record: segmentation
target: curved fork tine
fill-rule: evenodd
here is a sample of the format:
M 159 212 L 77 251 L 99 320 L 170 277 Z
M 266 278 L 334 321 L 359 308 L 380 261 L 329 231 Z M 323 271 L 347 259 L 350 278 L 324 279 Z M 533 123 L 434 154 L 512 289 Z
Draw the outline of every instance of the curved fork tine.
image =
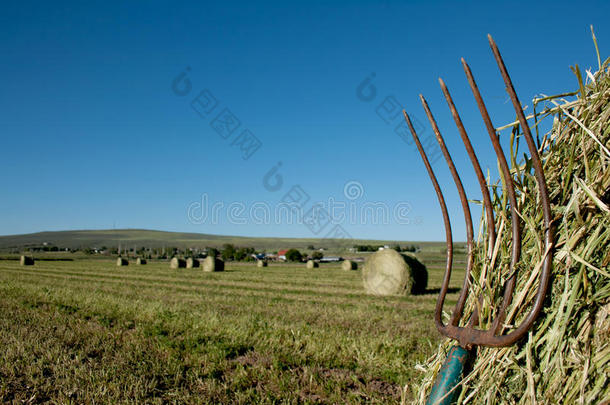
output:
M 511 207 L 512 231 L 512 246 L 511 261 L 509 271 L 510 276 L 505 285 L 505 289 L 502 303 L 502 307 L 492 326 L 491 330 L 495 333 L 504 319 L 507 306 L 510 302 L 516 281 L 515 266 L 520 257 L 521 251 L 521 238 L 520 219 L 518 215 L 516 197 L 512 176 L 498 137 L 476 83 L 469 66 L 462 57 L 462 64 L 469 83 L 487 130 L 499 163 L 505 183 L 509 201 Z
M 467 238 L 469 246 L 469 253 L 472 251 L 473 232 L 473 228 L 470 210 L 466 194 L 464 190 L 463 185 L 435 120 L 424 97 L 420 94 L 421 101 L 440 147 L 451 173 L 457 188 L 464 214 L 465 223 L 466 223 Z M 456 326 L 459 322 L 466 299 L 469 283 L 469 272 L 472 266 L 472 255 L 469 254 L 466 274 L 464 278 L 463 285 L 450 321 L 451 325 Z
M 416 144 L 418 150 L 424 163 L 436 193 L 441 209 L 443 217 L 446 234 L 447 254 L 446 270 L 443 279 L 440 292 L 437 301 L 435 309 L 435 321 L 437 328 L 441 333 L 444 326 L 442 322 L 442 310 L 451 275 L 453 258 L 453 250 L 452 233 L 449 215 L 442 192 L 430 163 L 409 117 L 405 110 L 403 110 L 403 115 Z
M 542 309 L 544 302 L 545 295 L 549 285 L 554 243 L 550 205 L 547 186 L 541 161 L 528 124 L 524 113 L 507 70 L 497 47 L 491 35 L 488 35 L 488 39 L 508 92 L 528 146 L 537 183 L 542 207 L 545 231 L 545 256 L 540 277 L 540 285 L 538 289 L 533 307 L 522 323 L 513 331 L 507 335 L 501 337 L 504 344 L 510 344 L 519 339 L 526 333 Z M 507 303 L 503 302 L 503 308 L 506 309 Z
M 487 222 L 487 231 L 489 236 L 488 240 L 489 252 L 493 251 L 497 237 L 496 232 L 492 205 L 488 186 L 481 168 L 477 157 L 459 114 L 448 89 L 442 78 L 439 78 L 439 82 L 450 110 L 474 169 L 482 194 Z M 474 255 L 473 242 L 468 240 L 469 256 L 468 266 L 466 272 L 467 277 L 470 277 L 472 263 L 473 261 L 471 257 Z M 479 307 L 475 307 L 475 311 L 472 314 L 468 326 L 473 326 L 478 324 L 478 312 Z M 464 310 L 460 307 L 459 311 L 460 313 Z M 482 297 L 479 300 L 481 303 Z
M 492 205 L 488 186 L 477 157 L 464 126 L 447 87 L 442 78 L 439 78 L 439 82 L 453 117 L 471 161 L 477 177 L 482 194 L 488 225 L 487 229 L 489 233 L 490 245 L 493 248 L 496 238 L 496 231 Z

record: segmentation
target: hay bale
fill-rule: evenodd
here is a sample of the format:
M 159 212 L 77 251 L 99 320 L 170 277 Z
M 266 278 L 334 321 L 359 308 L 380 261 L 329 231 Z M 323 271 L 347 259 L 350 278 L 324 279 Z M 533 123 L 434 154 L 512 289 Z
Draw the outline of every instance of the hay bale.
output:
M 27 266 L 34 265 L 35 262 L 33 258 L 31 257 L 22 255 L 20 259 L 20 265 L 23 266 Z
M 224 271 L 224 263 L 225 262 L 220 259 L 209 256 L 203 260 L 203 271 L 206 272 L 215 272 Z
M 318 268 L 319 266 L 318 262 L 317 262 L 313 260 L 308 260 L 306 264 L 306 268 L 310 269 L 313 268 Z
M 406 254 L 402 254 L 392 249 L 385 249 L 374 253 L 366 260 L 363 271 L 363 283 L 367 293 L 377 295 L 405 295 L 423 293 L 427 285 L 427 271 L 425 266 L 414 257 Z
M 192 258 L 187 258 L 186 261 L 186 268 L 196 268 L 200 267 L 200 264 L 199 260 Z
M 267 261 L 263 260 L 258 260 L 257 263 L 257 267 L 267 267 L 268 265 Z
M 171 259 L 170 264 L 170 268 L 172 269 L 185 268 L 186 266 L 186 261 L 175 257 Z
M 145 265 L 147 264 L 147 260 L 146 259 L 138 258 L 137 257 L 136 264 L 137 265 Z
M 344 260 L 342 263 L 342 269 L 346 271 L 352 270 L 356 270 L 358 266 L 357 267 L 357 263 L 349 260 Z
M 117 266 L 121 267 L 122 266 L 128 266 L 129 263 L 127 259 L 120 257 L 118 257 L 116 262 Z

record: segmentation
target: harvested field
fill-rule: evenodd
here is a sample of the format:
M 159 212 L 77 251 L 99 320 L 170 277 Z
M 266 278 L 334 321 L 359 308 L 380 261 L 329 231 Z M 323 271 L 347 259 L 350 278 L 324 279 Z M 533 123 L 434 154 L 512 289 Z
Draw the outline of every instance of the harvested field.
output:
M 97 402 L 280 403 L 394 403 L 414 397 L 409 387 L 403 394 L 404 385 L 420 378 L 414 366 L 428 357 L 441 340 L 431 320 L 442 269 L 430 261 L 430 293 L 412 297 L 377 297 L 366 295 L 362 287 L 361 271 L 344 272 L 339 264 L 329 265 L 314 274 L 298 263 L 259 268 L 254 264 L 227 263 L 224 272 L 170 271 L 166 262 L 149 262 L 147 266 L 119 269 L 107 260 L 83 260 L 71 262 L 39 262 L 35 268 L 24 268 L 14 261 L 0 261 L 0 345 L 6 349 L 0 355 L 0 402 L 20 402 L 34 398 L 32 402 Z M 460 282 L 458 273 L 454 287 Z

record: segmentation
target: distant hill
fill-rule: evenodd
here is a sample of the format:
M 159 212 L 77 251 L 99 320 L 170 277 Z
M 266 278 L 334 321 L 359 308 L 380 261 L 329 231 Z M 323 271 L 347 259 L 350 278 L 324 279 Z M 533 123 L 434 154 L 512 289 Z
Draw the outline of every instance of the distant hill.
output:
M 192 247 L 219 247 L 226 243 L 263 249 L 299 248 L 303 249 L 312 244 L 316 248 L 331 248 L 337 245 L 338 241 L 330 239 L 304 238 L 268 238 L 229 236 L 207 234 L 171 232 L 136 229 L 124 229 L 120 230 L 88 230 L 43 232 L 18 235 L 0 236 L 0 249 L 4 250 L 36 246 L 47 245 L 73 249 L 77 248 L 94 247 L 98 248 L 105 246 L 109 248 L 116 247 L 120 244 L 124 247 L 130 247 L 134 245 L 138 247 L 159 247 L 168 246 L 185 248 Z M 435 242 L 417 242 L 366 240 L 354 240 L 349 243 L 350 247 L 354 244 L 390 245 L 398 243 L 402 245 L 416 244 L 422 247 L 439 247 L 443 243 Z

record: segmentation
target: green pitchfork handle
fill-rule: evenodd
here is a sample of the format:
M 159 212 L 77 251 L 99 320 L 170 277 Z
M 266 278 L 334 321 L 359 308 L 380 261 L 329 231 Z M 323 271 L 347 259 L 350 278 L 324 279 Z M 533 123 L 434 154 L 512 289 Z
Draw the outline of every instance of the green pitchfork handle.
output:
M 425 405 L 449 405 L 454 403 L 457 393 L 461 390 L 454 389 L 462 379 L 464 368 L 470 356 L 470 352 L 459 346 L 453 346 L 450 350 L 446 359 L 442 367 L 439 372 L 433 387 Z

